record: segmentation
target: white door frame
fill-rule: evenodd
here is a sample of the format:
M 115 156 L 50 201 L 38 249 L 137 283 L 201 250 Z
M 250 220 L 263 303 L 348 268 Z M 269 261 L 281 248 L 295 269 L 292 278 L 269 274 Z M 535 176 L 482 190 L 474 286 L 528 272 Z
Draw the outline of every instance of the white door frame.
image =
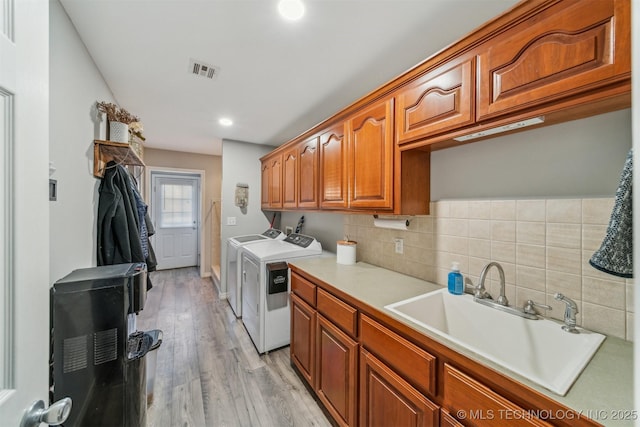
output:
M 0 106 L 0 317 L 0 424 L 18 426 L 26 409 L 36 400 L 43 400 L 48 407 L 49 347 L 50 338 L 49 317 L 49 204 L 47 191 L 49 160 L 49 3 L 43 0 L 31 1 L 10 0 L 0 2 Z
M 203 170 L 162 167 L 147 166 L 145 172 L 145 199 L 149 205 L 151 210 L 150 214 L 152 214 L 154 208 L 151 204 L 151 196 L 152 174 L 187 175 L 195 175 L 199 176 L 200 182 L 199 188 L 197 193 L 199 207 L 198 212 L 198 247 L 199 252 L 198 261 L 200 273 L 200 277 L 206 277 L 212 274 L 205 270 L 204 250 L 205 238 L 204 233 L 205 227 L 202 221 L 203 215 L 203 191 L 205 183 L 205 171 Z

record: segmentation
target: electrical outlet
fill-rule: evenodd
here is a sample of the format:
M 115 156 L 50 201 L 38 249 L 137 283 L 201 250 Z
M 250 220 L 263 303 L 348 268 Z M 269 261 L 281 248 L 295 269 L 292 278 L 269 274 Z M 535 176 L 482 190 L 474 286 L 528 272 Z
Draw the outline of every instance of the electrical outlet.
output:
M 394 238 L 395 248 L 395 253 L 398 254 L 403 254 L 403 239 L 397 238 L 395 240 Z
M 227 217 L 227 225 L 230 226 L 235 226 L 237 224 L 236 219 L 236 217 Z
M 285 233 L 287 236 L 291 234 L 293 231 L 293 227 L 289 226 L 286 226 L 285 229 Z

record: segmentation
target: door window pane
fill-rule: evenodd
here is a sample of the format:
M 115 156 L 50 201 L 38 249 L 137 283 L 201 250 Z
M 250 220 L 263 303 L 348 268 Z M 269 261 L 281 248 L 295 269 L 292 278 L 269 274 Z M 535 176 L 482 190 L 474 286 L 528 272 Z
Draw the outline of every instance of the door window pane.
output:
M 193 189 L 192 185 L 162 184 L 161 187 L 161 227 L 187 227 L 192 226 L 194 222 L 193 211 Z

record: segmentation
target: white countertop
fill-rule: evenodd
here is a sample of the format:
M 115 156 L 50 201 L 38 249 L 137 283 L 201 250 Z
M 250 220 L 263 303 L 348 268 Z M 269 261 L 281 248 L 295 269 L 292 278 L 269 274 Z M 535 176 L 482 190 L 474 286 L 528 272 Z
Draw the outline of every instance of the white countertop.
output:
M 368 264 L 360 262 L 354 265 L 342 265 L 336 263 L 335 257 L 320 257 L 307 259 L 293 260 L 289 263 L 360 301 L 386 314 L 438 342 L 475 361 L 491 368 L 590 418 L 607 426 L 633 426 L 635 418 L 640 418 L 633 406 L 633 343 L 617 338 L 608 336 L 597 352 L 565 396 L 560 396 L 504 368 L 499 365 L 385 309 L 386 305 L 442 288 L 442 286 Z

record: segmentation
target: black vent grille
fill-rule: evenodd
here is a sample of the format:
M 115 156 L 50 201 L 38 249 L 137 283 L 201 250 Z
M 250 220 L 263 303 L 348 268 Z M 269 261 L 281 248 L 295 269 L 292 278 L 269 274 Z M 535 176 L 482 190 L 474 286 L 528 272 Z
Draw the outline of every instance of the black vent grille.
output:
M 77 371 L 86 368 L 88 355 L 87 346 L 87 335 L 83 335 L 81 336 L 64 339 L 63 344 L 63 372 L 66 373 Z
M 201 61 L 193 59 L 190 59 L 189 68 L 190 73 L 198 76 L 205 77 L 209 79 L 214 79 L 218 76 L 220 69 L 219 67 L 209 64 L 207 64 Z
M 117 328 L 113 328 L 108 330 L 94 333 L 94 365 L 98 365 L 112 361 L 117 359 L 118 350 L 117 345 Z

